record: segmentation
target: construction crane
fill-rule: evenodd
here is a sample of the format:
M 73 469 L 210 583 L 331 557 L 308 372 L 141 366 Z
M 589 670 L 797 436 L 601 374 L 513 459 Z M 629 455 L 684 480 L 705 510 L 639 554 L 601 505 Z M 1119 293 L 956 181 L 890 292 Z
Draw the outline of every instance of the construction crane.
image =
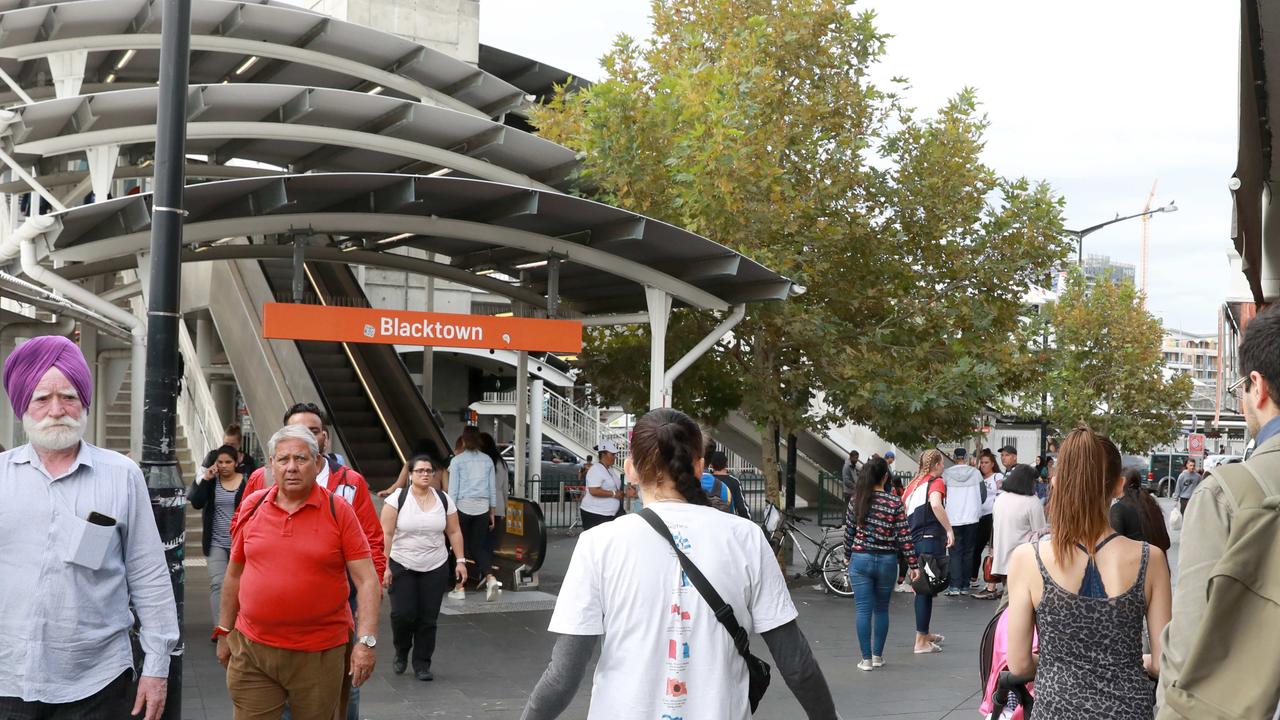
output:
M 1145 307 L 1148 285 L 1149 228 L 1152 211 L 1151 205 L 1154 199 L 1159 180 L 1157 178 L 1153 183 L 1141 215 L 1142 226 L 1139 271 L 1139 287 L 1142 297 L 1142 301 Z M 1174 207 L 1171 202 L 1170 207 Z

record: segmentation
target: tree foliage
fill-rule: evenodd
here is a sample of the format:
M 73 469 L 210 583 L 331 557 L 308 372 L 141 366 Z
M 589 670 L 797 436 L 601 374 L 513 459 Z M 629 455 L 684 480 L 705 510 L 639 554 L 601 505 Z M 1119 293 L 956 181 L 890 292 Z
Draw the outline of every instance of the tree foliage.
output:
M 1162 350 L 1163 329 L 1160 321 L 1145 310 L 1142 296 L 1130 282 L 1101 279 L 1090 288 L 1078 271 L 1070 277 L 1065 291 L 1050 313 L 1052 343 L 1047 381 L 1050 403 L 1047 417 L 1053 428 L 1061 434 L 1082 423 L 1110 437 L 1127 452 L 1143 455 L 1158 445 L 1172 441 L 1178 432 L 1180 412 L 1191 396 L 1193 381 L 1183 373 L 1165 378 Z
M 676 382 L 677 404 L 713 421 L 739 408 L 760 427 L 770 477 L 772 434 L 843 422 L 864 422 L 890 441 L 910 445 L 965 436 L 985 404 L 1013 392 L 1032 375 L 1018 316 L 1022 296 L 1029 283 L 1068 251 L 1060 238 L 1060 203 L 1045 185 L 1000 177 L 980 160 L 986 123 L 973 92 L 964 89 L 934 116 L 922 117 L 898 98 L 899 80 L 885 90 L 869 80 L 888 39 L 875 28 L 873 15 L 836 0 L 655 0 L 653 40 L 643 45 L 623 35 L 602 61 L 608 77 L 585 91 L 561 95 L 533 116 L 542 135 L 582 152 L 581 187 L 601 199 L 705 235 L 778 271 L 807 290 L 788 302 L 755 304 L 735 332 Z M 643 411 L 648 395 L 639 391 L 648 370 L 646 329 L 594 331 L 584 352 L 587 376 L 606 400 Z M 690 347 L 715 321 L 676 312 L 669 347 Z

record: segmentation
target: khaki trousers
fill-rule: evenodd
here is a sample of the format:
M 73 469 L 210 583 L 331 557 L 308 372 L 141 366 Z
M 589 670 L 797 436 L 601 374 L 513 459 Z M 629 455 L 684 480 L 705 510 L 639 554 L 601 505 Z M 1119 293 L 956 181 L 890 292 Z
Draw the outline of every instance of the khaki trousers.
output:
M 347 680 L 345 659 L 349 651 L 349 645 L 345 644 L 320 652 L 306 652 L 281 649 L 259 644 L 234 631 L 227 638 L 231 655 L 227 670 L 227 684 L 234 708 L 234 720 L 278 720 L 282 716 L 287 702 L 293 720 L 331 720 L 336 717 L 345 717 Z

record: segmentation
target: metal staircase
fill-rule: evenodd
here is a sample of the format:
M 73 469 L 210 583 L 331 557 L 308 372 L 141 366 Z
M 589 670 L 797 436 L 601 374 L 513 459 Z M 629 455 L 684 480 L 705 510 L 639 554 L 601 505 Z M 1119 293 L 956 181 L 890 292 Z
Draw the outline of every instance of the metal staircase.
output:
M 595 447 L 604 441 L 611 441 L 619 447 L 620 455 L 625 457 L 629 439 L 625 430 L 611 427 L 599 421 L 597 408 L 579 406 L 548 388 L 544 393 L 543 428 L 545 436 L 566 447 L 580 457 L 596 454 Z M 483 416 L 502 416 L 514 418 L 516 413 L 516 391 L 498 393 L 486 393 L 481 401 L 473 404 L 470 408 Z

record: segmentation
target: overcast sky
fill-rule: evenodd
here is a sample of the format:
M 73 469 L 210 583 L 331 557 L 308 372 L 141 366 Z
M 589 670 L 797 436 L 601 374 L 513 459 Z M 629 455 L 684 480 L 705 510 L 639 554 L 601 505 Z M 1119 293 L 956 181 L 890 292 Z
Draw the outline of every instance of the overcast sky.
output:
M 1227 266 L 1230 226 L 1230 198 L 1226 183 L 1235 165 L 1239 4 L 1174 0 L 1077 0 L 1068 4 L 1020 0 L 863 0 L 854 7 L 876 10 L 880 29 L 893 35 L 880 77 L 905 76 L 913 83 L 907 98 L 920 110 L 932 110 L 965 85 L 976 88 L 990 121 L 986 159 L 1003 175 L 1046 179 L 1066 200 L 1065 225 L 1073 230 L 1141 211 L 1154 181 L 1160 180 L 1154 206 L 1176 201 L 1179 212 L 1154 216 L 1150 224 L 1149 307 L 1172 328 L 1216 333 L 1217 309 L 1237 281 Z M 649 0 L 481 0 L 481 42 L 544 61 L 592 80 L 600 78 L 599 60 L 619 32 L 647 38 Z M 1088 236 L 1084 251 L 1136 264 L 1140 253 L 1141 221 L 1132 219 Z

